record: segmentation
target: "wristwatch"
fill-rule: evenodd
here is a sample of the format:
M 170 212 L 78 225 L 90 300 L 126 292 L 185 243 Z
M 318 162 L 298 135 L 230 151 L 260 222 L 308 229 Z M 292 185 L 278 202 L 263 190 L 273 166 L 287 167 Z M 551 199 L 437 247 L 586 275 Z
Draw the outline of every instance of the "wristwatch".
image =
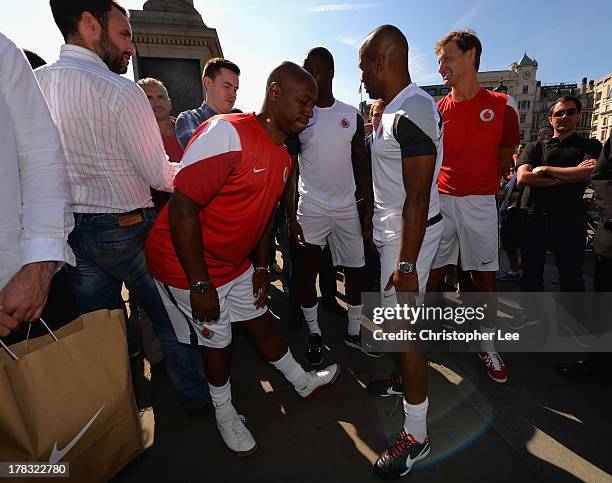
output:
M 201 294 L 205 292 L 207 290 L 212 287 L 212 280 L 207 280 L 209 281 L 196 281 L 191 287 L 191 291 L 197 294 Z
M 398 270 L 402 273 L 407 274 L 413 273 L 415 270 L 415 264 L 408 262 L 399 262 L 397 265 Z

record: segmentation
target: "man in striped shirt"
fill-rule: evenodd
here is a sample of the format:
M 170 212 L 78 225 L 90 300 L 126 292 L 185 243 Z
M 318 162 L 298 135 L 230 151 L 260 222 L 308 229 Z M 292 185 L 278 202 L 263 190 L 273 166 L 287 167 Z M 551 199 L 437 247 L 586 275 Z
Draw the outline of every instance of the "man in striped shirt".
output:
M 69 274 L 74 289 L 78 313 L 85 313 L 101 309 L 124 308 L 121 292 L 123 282 L 153 321 L 163 347 L 168 374 L 188 411 L 197 411 L 207 404 L 209 397 L 199 356 L 191 347 L 179 345 L 153 280 L 148 273 L 144 253 L 145 239 L 156 217 L 149 188 L 172 192 L 172 183 L 179 165 L 170 163 L 165 153 L 157 123 L 144 92 L 133 82 L 117 74 L 125 73 L 133 52 L 131 27 L 125 10 L 114 0 L 51 0 L 50 4 L 54 18 L 66 42 L 61 48 L 59 61 L 36 70 L 36 75 L 58 126 L 67 164 L 72 206 L 75 216 L 75 228 L 68 240 L 76 255 L 76 267 L 70 267 Z

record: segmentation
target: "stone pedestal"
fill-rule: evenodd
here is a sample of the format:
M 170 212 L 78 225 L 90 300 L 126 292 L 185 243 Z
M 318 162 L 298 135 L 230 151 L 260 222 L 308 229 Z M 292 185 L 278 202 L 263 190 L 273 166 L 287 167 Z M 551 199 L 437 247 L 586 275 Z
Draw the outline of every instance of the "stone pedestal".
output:
M 144 3 L 143 10 L 130 10 L 130 17 L 136 54 L 132 61 L 135 80 L 146 77 L 153 77 L 163 81 L 167 88 L 173 104 L 172 114 L 176 115 L 182 111 L 199 106 L 202 102 L 204 95 L 201 77 L 203 67 L 210 58 L 223 56 L 216 30 L 206 26 L 191 0 L 150 0 Z

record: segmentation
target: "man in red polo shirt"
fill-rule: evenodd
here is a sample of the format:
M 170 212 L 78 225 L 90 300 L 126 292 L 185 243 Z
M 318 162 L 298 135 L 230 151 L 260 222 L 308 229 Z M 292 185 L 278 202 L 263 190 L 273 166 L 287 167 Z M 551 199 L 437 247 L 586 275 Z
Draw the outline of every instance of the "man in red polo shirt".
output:
M 317 86 L 311 75 L 294 63 L 285 62 L 271 73 L 267 83 L 266 97 L 260 114 L 217 115 L 199 127 L 187 147 L 174 183 L 175 191 L 151 231 L 145 248 L 149 269 L 156 281 L 179 341 L 201 346 L 204 364 L 219 430 L 226 445 L 238 455 L 248 455 L 255 451 L 256 443 L 232 404 L 226 348 L 231 342 L 231 322 L 240 322 L 252 334 L 260 354 L 282 372 L 301 397 L 308 399 L 335 382 L 340 370 L 336 363 L 321 371 L 306 372 L 297 363 L 272 323 L 266 307 L 269 286 L 268 263 L 273 223 L 272 213 L 282 193 L 290 171 L 290 157 L 283 143 L 288 135 L 299 134 L 309 123 L 317 96 Z
M 499 190 L 502 167 L 510 165 L 514 148 L 520 143 L 517 105 L 508 95 L 489 91 L 479 86 L 477 76 L 482 48 L 479 38 L 470 31 L 450 32 L 437 43 L 436 52 L 445 86 L 452 88 L 451 92 L 438 102 L 444 123 L 444 157 L 438 180 L 441 210 L 444 222 L 442 239 L 432 267 L 429 283 L 430 290 L 438 290 L 449 265 L 456 265 L 460 259 L 462 269 L 469 273 L 478 292 L 495 292 L 495 273 L 499 269 L 498 252 L 498 219 L 495 195 Z M 494 381 L 502 383 L 507 380 L 507 370 L 492 341 L 483 341 L 480 354 L 489 375 Z M 490 332 L 494 329 L 482 327 L 483 332 Z

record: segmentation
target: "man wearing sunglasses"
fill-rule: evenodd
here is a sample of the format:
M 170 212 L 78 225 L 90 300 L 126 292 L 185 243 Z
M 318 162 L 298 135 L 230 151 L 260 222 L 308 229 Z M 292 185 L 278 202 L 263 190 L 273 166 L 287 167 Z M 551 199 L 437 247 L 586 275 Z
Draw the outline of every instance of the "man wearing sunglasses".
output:
M 553 251 L 559 273 L 561 291 L 581 292 L 585 289 L 582 272 L 586 239 L 584 193 L 594 167 L 601 150 L 601 143 L 595 139 L 586 139 L 575 133 L 582 107 L 578 98 L 571 96 L 565 96 L 556 100 L 549 110 L 549 121 L 553 130 L 553 136 L 527 145 L 519 160 L 518 183 L 531 187 L 532 206 L 523 246 L 521 250 L 523 257 L 523 267 L 522 290 L 532 292 L 544 291 L 543 273 L 547 248 Z

